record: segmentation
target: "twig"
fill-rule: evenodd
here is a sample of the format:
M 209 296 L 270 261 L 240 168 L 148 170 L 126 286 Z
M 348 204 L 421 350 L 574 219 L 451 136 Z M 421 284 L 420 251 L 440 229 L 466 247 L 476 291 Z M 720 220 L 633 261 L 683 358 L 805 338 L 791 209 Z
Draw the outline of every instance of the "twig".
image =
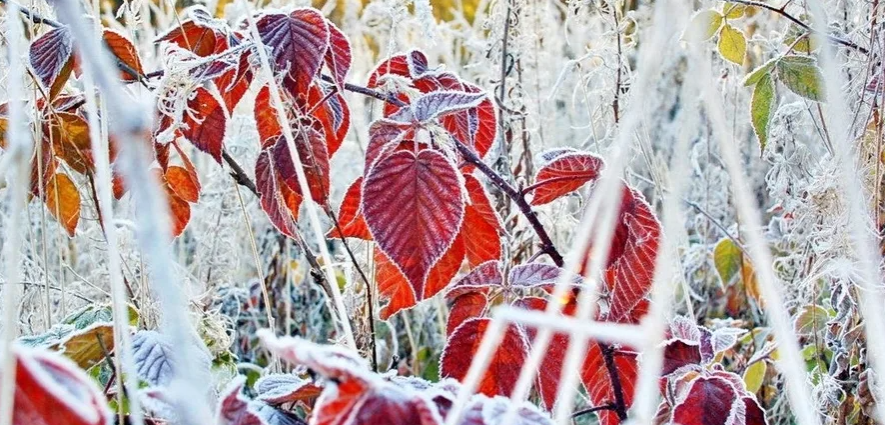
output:
M 613 409 L 623 423 L 627 418 L 627 410 L 620 378 L 613 358 L 614 350 L 610 345 L 599 343 L 600 347 L 605 364 L 607 372 L 609 376 L 615 399 Z
M 771 11 L 780 15 L 789 20 L 810 33 L 821 35 L 821 33 L 812 28 L 807 24 L 785 11 L 786 5 L 779 7 L 753 0 L 726 0 L 731 2 L 764 9 Z M 869 55 L 869 50 L 848 40 L 827 33 L 826 36 L 830 41 L 853 49 L 866 55 Z
M 609 410 L 615 410 L 615 404 L 607 404 L 605 405 L 585 408 L 580 410 L 575 411 L 572 415 L 572 418 L 577 418 L 584 415 L 600 411 Z

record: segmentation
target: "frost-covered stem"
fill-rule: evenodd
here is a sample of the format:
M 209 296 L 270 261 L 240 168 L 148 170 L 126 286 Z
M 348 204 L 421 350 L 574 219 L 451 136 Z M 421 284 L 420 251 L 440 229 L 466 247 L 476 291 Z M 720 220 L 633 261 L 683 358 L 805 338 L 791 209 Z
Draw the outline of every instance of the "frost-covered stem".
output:
M 858 296 L 866 335 L 867 357 L 877 378 L 873 384 L 876 388 L 873 394 L 885 394 L 885 313 L 883 309 L 882 285 L 883 279 L 880 266 L 882 260 L 875 236 L 879 230 L 870 228 L 875 221 L 867 208 L 868 194 L 864 193 L 862 179 L 866 171 L 856 163 L 858 149 L 852 142 L 853 138 L 847 113 L 849 109 L 843 91 L 843 76 L 840 71 L 841 67 L 831 46 L 823 46 L 820 57 L 829 106 L 825 119 L 833 137 L 835 159 L 839 169 L 839 181 L 847 204 L 849 232 L 860 268 L 859 285 L 864 293 Z M 827 28 L 826 15 L 823 4 L 818 1 L 809 1 L 815 29 L 819 31 Z M 878 423 L 885 423 L 885 400 L 876 400 L 874 415 Z M 877 181 L 874 191 L 879 192 Z M 876 156 L 877 167 L 881 159 Z
M 95 97 L 97 94 L 90 74 L 84 74 L 83 79 L 86 98 L 86 106 L 92 152 L 94 156 L 96 181 L 94 187 L 97 198 L 98 209 L 104 220 L 104 232 L 108 247 L 107 254 L 109 282 L 111 287 L 114 336 L 114 348 L 118 355 L 114 357 L 114 364 L 120 387 L 118 403 L 122 403 L 123 386 L 125 384 L 127 394 L 138 394 L 138 373 L 124 373 L 124 371 L 137 371 L 133 357 L 129 324 L 127 294 L 122 274 L 116 228 L 114 224 L 113 191 L 109 154 L 109 141 L 106 133 L 102 132 L 99 120 L 98 107 Z M 135 425 L 143 425 L 143 418 L 139 397 L 129 397 L 130 422 Z M 122 414 L 122 404 L 118 411 Z
M 60 0 L 55 3 L 59 18 L 70 27 L 77 48 L 84 60 L 81 65 L 85 73 L 91 76 L 114 116 L 108 117 L 114 139 L 122 141 L 119 162 L 124 176 L 139 212 L 136 216 L 139 245 L 149 265 L 153 288 L 161 307 L 162 317 L 161 328 L 176 349 L 172 351 L 170 361 L 175 365 L 173 381 L 169 389 L 169 395 L 178 417 L 184 425 L 209 424 L 212 416 L 209 407 L 209 370 L 200 361 L 207 351 L 192 325 L 187 305 L 187 296 L 175 271 L 175 264 L 169 248 L 171 238 L 168 205 L 164 195 L 149 168 L 149 142 L 150 126 L 145 117 L 151 117 L 138 102 L 134 103 L 120 82 L 114 60 L 91 31 L 78 4 L 73 0 Z
M 25 71 L 24 66 L 25 40 L 21 21 L 17 19 L 6 19 L 7 28 L 6 35 L 8 57 L 7 92 L 9 96 L 8 111 L 8 125 L 6 137 L 8 149 L 4 156 L 11 158 L 9 179 L 8 220 L 5 227 L 7 231 L 4 246 L 6 285 L 2 292 L 3 300 L 2 345 L 2 374 L 0 380 L 0 425 L 8 425 L 12 423 L 15 386 L 16 361 L 13 346 L 18 330 L 18 291 L 22 276 L 20 261 L 22 243 L 21 232 L 23 228 L 21 217 L 25 209 L 27 196 L 30 186 L 30 162 L 32 143 L 22 100 L 25 96 L 23 82 Z M 10 5 L 10 16 L 17 13 L 17 5 Z
M 869 54 L 869 50 L 848 40 L 829 34 L 825 26 L 822 30 L 817 24 L 814 28 L 792 15 L 786 12 L 786 7 L 791 1 L 787 1 L 785 5 L 781 7 L 777 7 L 760 1 L 750 0 L 721 0 L 719 1 L 736 3 L 768 10 L 784 17 L 805 30 L 818 35 L 824 34 L 831 42 L 851 48 L 865 55 Z
M 673 289 L 672 280 L 675 274 L 674 265 L 679 263 L 678 242 L 685 237 L 684 222 L 684 214 L 680 206 L 683 191 L 688 181 L 690 166 L 688 162 L 689 142 L 698 125 L 698 112 L 694 102 L 688 102 L 680 113 L 681 130 L 674 148 L 667 181 L 672 182 L 663 204 L 663 228 L 658 256 L 655 261 L 655 272 L 652 285 L 650 308 L 648 313 L 642 320 L 641 325 L 644 333 L 647 337 L 646 345 L 642 349 L 642 362 L 635 388 L 634 402 L 630 413 L 637 425 L 653 425 L 660 393 L 658 382 L 663 365 L 663 349 L 662 344 L 673 307 Z M 693 45 L 689 62 L 686 83 L 683 87 L 681 99 L 697 99 L 697 78 L 691 78 L 699 63 L 698 46 Z
M 612 390 L 614 395 L 615 401 L 613 409 L 621 421 L 627 420 L 627 411 L 623 389 L 614 358 L 615 349 L 611 345 L 599 343 L 600 349 L 609 379 L 612 385 Z
M 804 363 L 800 354 L 799 346 L 774 273 L 772 256 L 762 231 L 762 223 L 756 200 L 743 173 L 743 167 L 737 145 L 728 135 L 729 126 L 726 119 L 725 112 L 709 71 L 709 59 L 704 57 L 704 64 L 699 67 L 703 73 L 699 80 L 710 83 L 703 90 L 703 97 L 713 133 L 713 137 L 718 140 L 720 151 L 730 179 L 735 205 L 740 219 L 744 226 L 750 257 L 754 263 L 761 294 L 765 301 L 765 310 L 777 342 L 780 355 L 777 368 L 785 375 L 787 393 L 792 411 L 796 413 L 797 423 L 804 425 L 818 425 L 820 421 L 807 384 Z
M 336 310 L 337 317 L 347 344 L 352 349 L 357 349 L 353 332 L 347 314 L 340 291 L 336 282 L 331 256 L 328 251 L 316 208 L 311 198 L 311 193 L 302 164 L 299 152 L 296 147 L 291 125 L 285 113 L 286 109 L 281 97 L 267 53 L 254 19 L 251 5 L 244 0 L 240 0 L 242 6 L 246 12 L 246 17 L 250 32 L 255 44 L 255 48 L 261 61 L 261 70 L 268 85 L 272 103 L 277 119 L 281 124 L 283 135 L 291 155 L 300 189 L 306 201 L 309 220 L 313 231 L 317 239 L 317 243 L 321 254 L 326 260 L 323 267 Z

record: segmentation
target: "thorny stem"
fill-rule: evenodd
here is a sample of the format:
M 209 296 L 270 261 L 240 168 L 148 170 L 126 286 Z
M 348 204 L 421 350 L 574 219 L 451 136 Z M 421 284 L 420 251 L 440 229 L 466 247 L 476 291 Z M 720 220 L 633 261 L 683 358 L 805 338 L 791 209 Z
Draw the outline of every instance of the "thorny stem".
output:
M 789 2 L 782 6 L 778 7 L 755 0 L 727 0 L 727 1 L 768 10 L 778 14 L 789 20 L 810 33 L 821 35 L 821 33 L 814 29 L 809 25 L 803 22 L 794 16 L 784 11 Z M 869 54 L 869 50 L 850 41 L 831 34 L 825 34 L 830 41 L 853 49 L 865 55 Z

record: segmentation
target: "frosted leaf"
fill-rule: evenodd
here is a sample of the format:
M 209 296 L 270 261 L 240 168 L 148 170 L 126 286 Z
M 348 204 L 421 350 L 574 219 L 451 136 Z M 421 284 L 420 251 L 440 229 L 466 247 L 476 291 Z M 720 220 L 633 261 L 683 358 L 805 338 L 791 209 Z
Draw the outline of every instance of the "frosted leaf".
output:
M 327 21 L 316 9 L 297 9 L 288 14 L 268 14 L 261 17 L 256 23 L 262 42 L 272 50 L 271 57 L 277 71 L 288 70 L 286 85 L 294 84 L 294 95 L 307 92 L 310 82 L 319 70 L 329 46 L 330 33 Z
M 303 400 L 318 396 L 322 390 L 311 381 L 299 377 L 293 374 L 273 374 L 261 378 L 257 381 L 254 386 L 257 393 L 257 398 L 267 403 L 276 405 L 296 401 Z
M 137 372 L 140 378 L 153 386 L 163 386 L 167 385 L 171 382 L 173 374 L 171 359 L 171 347 L 165 336 L 155 331 L 143 330 L 136 333 L 132 340 L 133 359 L 135 363 Z
M 432 119 L 440 118 L 450 114 L 468 109 L 477 107 L 486 97 L 486 93 L 473 93 L 454 91 L 436 91 L 425 95 L 419 98 L 412 104 L 410 109 L 404 109 L 391 117 L 394 121 L 405 122 L 413 121 L 422 122 L 427 122 Z

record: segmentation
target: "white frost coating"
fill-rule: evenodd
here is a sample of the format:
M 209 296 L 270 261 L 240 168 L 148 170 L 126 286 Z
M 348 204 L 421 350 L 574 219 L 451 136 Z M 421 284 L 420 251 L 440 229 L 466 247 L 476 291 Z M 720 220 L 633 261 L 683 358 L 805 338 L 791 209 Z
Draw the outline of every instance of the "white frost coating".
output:
M 25 39 L 20 19 L 6 19 L 7 27 L 6 38 L 9 63 L 7 86 L 9 97 L 7 140 L 8 151 L 3 155 L 10 157 L 10 174 L 7 178 L 9 187 L 7 234 L 4 243 L 6 284 L 3 290 L 2 355 L 2 370 L 9 371 L 16 369 L 16 360 L 12 344 L 18 333 L 18 288 L 23 276 L 20 264 L 23 225 L 21 219 L 30 185 L 30 160 L 33 147 L 23 101 L 25 94 L 23 84 L 25 73 L 24 65 Z M 0 384 L 0 425 L 11 425 L 12 415 L 15 387 L 15 377 L 13 373 L 3 373 Z M 8 5 L 8 16 L 18 17 L 19 9 L 15 3 Z
M 313 201 L 300 156 L 295 144 L 291 125 L 285 113 L 285 107 L 280 95 L 267 54 L 266 49 L 256 25 L 251 7 L 246 1 L 240 0 L 247 12 L 246 17 L 250 32 L 255 43 L 261 62 L 262 73 L 268 84 L 273 108 L 277 119 L 281 124 L 284 137 L 291 155 L 299 186 L 304 198 L 312 229 L 316 237 L 318 246 L 324 261 L 323 270 L 335 304 L 338 321 L 341 327 L 348 346 L 352 349 L 357 349 L 353 333 L 338 285 L 335 284 L 336 280 L 334 271 L 332 258 L 328 250 L 315 205 Z
M 673 309 L 673 280 L 675 273 L 673 264 L 679 264 L 679 244 L 687 237 L 684 226 L 685 218 L 681 208 L 683 191 L 688 181 L 690 167 L 688 163 L 689 142 L 698 125 L 698 111 L 694 102 L 686 102 L 686 107 L 680 112 L 681 132 L 679 133 L 669 169 L 670 192 L 665 196 L 663 207 L 663 226 L 660 246 L 656 260 L 650 309 L 641 322 L 642 332 L 647 336 L 646 345 L 642 347 L 640 368 L 629 419 L 636 424 L 649 425 L 653 424 L 657 410 L 660 393 L 658 382 L 663 365 L 663 342 L 667 325 Z M 691 51 L 685 84 L 682 91 L 681 99 L 696 99 L 698 91 L 697 83 L 699 79 L 691 77 L 700 63 L 698 52 L 699 45 L 690 46 Z M 677 12 L 677 16 L 685 16 L 681 13 Z M 683 26 L 677 22 L 676 27 Z
M 176 349 L 172 354 L 176 369 L 169 395 L 182 422 L 191 425 L 211 423 L 209 392 L 210 375 L 208 368 L 195 361 L 205 347 L 192 326 L 187 306 L 187 297 L 181 288 L 169 246 L 170 236 L 167 202 L 148 167 L 148 145 L 146 138 L 149 126 L 146 117 L 150 116 L 138 101 L 134 104 L 117 78 L 118 72 L 111 57 L 91 31 L 78 5 L 72 0 L 61 0 L 56 3 L 59 19 L 70 26 L 76 44 L 83 57 L 91 59 L 82 62 L 84 73 L 90 74 L 115 115 L 109 118 L 112 125 L 111 131 L 121 143 L 120 167 L 141 213 L 137 214 L 138 242 L 149 264 L 154 291 L 160 304 L 162 313 L 161 329 L 168 334 Z
M 122 276 L 116 226 L 112 224 L 114 220 L 112 185 L 109 154 L 109 141 L 106 133 L 102 131 L 95 96 L 95 91 L 91 74 L 84 74 L 82 78 L 84 84 L 89 134 L 96 172 L 96 188 L 99 206 L 105 225 L 105 236 L 107 243 L 107 255 L 109 279 L 112 293 L 112 303 L 115 351 L 121 355 L 114 357 L 117 376 L 125 376 L 124 383 L 128 394 L 136 394 L 138 390 L 138 377 L 132 355 L 131 337 L 128 327 L 129 319 L 127 295 Z M 144 423 L 139 397 L 130 397 L 129 402 L 129 420 L 135 425 L 140 425 Z M 118 400 L 122 400 L 122 390 Z
M 828 104 L 824 118 L 832 136 L 833 149 L 839 168 L 839 183 L 845 195 L 850 234 L 859 265 L 859 283 L 863 293 L 858 295 L 860 308 L 864 320 L 867 348 L 867 356 L 877 377 L 870 384 L 875 387 L 874 394 L 885 394 L 885 328 L 885 313 L 882 308 L 883 301 L 881 284 L 883 280 L 880 266 L 882 259 L 873 235 L 879 233 L 872 228 L 871 213 L 867 208 L 868 194 L 863 192 L 860 173 L 862 169 L 856 162 L 857 146 L 852 145 L 853 139 L 847 113 L 850 109 L 845 101 L 842 75 L 831 43 L 822 43 L 820 57 Z M 819 0 L 808 1 L 811 10 L 813 27 L 821 34 L 829 34 L 829 26 L 826 21 L 827 14 Z M 874 415 L 879 423 L 885 423 L 885 401 L 879 400 L 875 405 Z
M 734 203 L 743 226 L 748 243 L 748 251 L 756 272 L 761 294 L 765 301 L 765 311 L 770 322 L 779 348 L 780 357 L 777 363 L 778 369 L 785 376 L 787 393 L 792 411 L 801 425 L 818 425 L 820 421 L 807 384 L 804 363 L 789 315 L 783 301 L 772 265 L 772 256 L 762 231 L 760 213 L 747 179 L 743 174 L 743 168 L 737 146 L 728 136 L 728 127 L 724 109 L 710 72 L 711 67 L 708 57 L 704 57 L 700 67 L 699 81 L 709 82 L 708 87 L 702 88 L 702 95 L 713 132 L 713 136 L 718 142 L 724 163 L 729 174 L 734 198 Z

